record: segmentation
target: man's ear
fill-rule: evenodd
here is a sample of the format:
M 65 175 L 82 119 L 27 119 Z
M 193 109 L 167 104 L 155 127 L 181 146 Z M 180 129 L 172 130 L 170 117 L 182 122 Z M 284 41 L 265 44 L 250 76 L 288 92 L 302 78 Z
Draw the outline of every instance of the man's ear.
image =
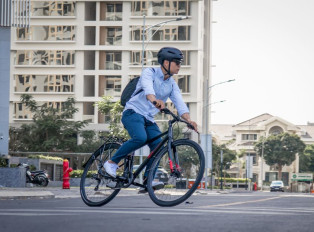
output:
M 169 64 L 169 61 L 168 60 L 164 60 L 163 64 L 166 68 Z

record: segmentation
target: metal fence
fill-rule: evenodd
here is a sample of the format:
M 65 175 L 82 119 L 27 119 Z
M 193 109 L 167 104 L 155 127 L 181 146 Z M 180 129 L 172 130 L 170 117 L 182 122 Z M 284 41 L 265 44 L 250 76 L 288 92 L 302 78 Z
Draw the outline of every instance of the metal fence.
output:
M 0 0 L 0 26 L 3 27 L 29 27 L 30 21 L 30 11 L 31 9 L 30 0 Z

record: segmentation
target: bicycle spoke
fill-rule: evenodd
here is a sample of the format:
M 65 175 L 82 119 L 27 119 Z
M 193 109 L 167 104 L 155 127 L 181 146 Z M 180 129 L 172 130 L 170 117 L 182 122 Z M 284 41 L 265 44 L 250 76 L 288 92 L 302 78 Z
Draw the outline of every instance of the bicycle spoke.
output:
M 156 181 L 164 181 L 164 188 L 158 190 L 154 190 L 153 184 L 147 184 L 152 188 L 149 190 L 150 196 L 155 203 L 161 206 L 171 206 L 179 204 L 188 198 L 198 187 L 200 181 L 203 175 L 204 169 L 204 157 L 202 151 L 197 144 L 191 141 L 183 140 L 179 140 L 175 142 L 175 147 L 176 151 L 175 155 L 177 160 L 175 164 L 177 168 L 177 172 L 171 172 L 171 167 L 170 162 L 168 158 L 168 153 L 167 149 L 164 149 L 161 154 L 157 156 L 152 166 L 152 169 L 157 169 L 165 171 L 164 175 L 167 174 L 168 178 L 167 180 L 161 178 L 157 176 L 150 173 L 148 181 Z
M 100 206 L 107 203 L 115 197 L 120 190 L 121 189 L 114 189 L 116 183 L 110 179 L 103 176 L 104 172 L 103 168 L 103 164 L 113 155 L 120 146 L 119 144 L 109 144 L 99 153 L 95 159 L 89 161 L 85 168 L 81 179 L 81 183 L 80 187 L 81 193 L 82 198 L 85 203 L 90 206 Z

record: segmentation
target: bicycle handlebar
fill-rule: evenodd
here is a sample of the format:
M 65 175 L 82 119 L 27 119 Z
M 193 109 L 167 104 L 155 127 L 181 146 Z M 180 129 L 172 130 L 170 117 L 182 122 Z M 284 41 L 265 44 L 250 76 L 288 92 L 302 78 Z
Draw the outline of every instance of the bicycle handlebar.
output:
M 198 133 L 195 129 L 193 125 L 186 121 L 182 119 L 177 115 L 176 115 L 167 108 L 162 108 L 164 109 L 160 109 L 160 112 L 162 112 L 166 114 L 170 114 L 175 120 L 176 121 L 182 122 L 186 124 L 188 128 L 189 128 L 197 132 Z M 153 104 L 155 105 L 158 103 L 155 101 L 153 101 Z

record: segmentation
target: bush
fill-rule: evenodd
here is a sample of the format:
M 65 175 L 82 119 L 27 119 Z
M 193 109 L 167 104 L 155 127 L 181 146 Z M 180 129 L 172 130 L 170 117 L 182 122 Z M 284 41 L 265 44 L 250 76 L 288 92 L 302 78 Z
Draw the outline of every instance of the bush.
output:
M 7 167 L 8 166 L 7 161 L 8 160 L 2 157 L 0 157 L 0 167 Z
M 63 158 L 59 157 L 50 156 L 40 155 L 32 155 L 28 156 L 28 158 L 33 159 L 41 159 L 52 160 L 59 161 L 63 161 Z
M 236 183 L 238 179 L 239 183 L 245 183 L 246 181 L 246 179 L 244 178 L 222 178 L 223 182 L 230 183 Z M 217 178 L 217 179 L 220 183 L 221 178 Z M 251 182 L 251 181 L 248 177 L 247 182 Z
M 84 171 L 85 170 L 74 170 L 70 173 L 70 177 L 73 178 L 81 178 Z M 87 176 L 87 178 L 90 178 L 92 175 L 97 173 L 97 170 L 93 171 L 88 171 Z

